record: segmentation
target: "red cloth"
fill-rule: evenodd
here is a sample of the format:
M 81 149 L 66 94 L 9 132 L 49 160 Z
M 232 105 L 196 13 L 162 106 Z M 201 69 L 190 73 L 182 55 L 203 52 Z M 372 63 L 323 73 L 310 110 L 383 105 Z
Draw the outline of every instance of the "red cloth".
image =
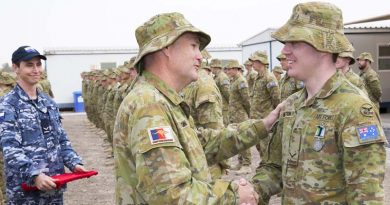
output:
M 86 172 L 83 172 L 67 173 L 51 176 L 51 178 L 55 179 L 56 188 L 59 189 L 65 184 L 72 181 L 84 178 L 88 178 L 94 175 L 96 175 L 99 173 L 96 171 L 90 171 Z M 34 191 L 39 189 L 35 186 L 29 186 L 25 183 L 22 183 L 22 189 L 25 191 Z

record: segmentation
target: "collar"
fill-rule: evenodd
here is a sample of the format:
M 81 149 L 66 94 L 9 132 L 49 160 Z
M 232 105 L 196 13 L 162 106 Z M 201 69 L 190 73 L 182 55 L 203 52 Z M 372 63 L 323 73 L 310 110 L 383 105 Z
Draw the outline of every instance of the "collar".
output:
M 371 65 L 368 65 L 365 69 L 361 70 L 360 71 L 360 75 L 362 75 L 364 73 L 368 72 L 369 69 L 371 69 Z
M 169 87 L 165 82 L 155 75 L 147 71 L 144 71 L 142 75 L 143 77 L 144 75 L 145 81 L 146 81 L 153 86 L 158 90 L 175 105 L 179 105 L 183 100 L 176 91 Z
M 308 106 L 312 105 L 316 100 L 317 98 L 320 99 L 324 99 L 328 97 L 334 93 L 340 86 L 345 78 L 341 73 L 342 72 L 335 72 L 335 74 L 330 78 L 327 81 L 324 85 L 315 96 L 314 96 L 305 103 L 306 95 L 307 97 L 307 92 L 306 87 L 303 88 L 303 92 L 301 92 L 300 97 L 299 95 L 298 101 L 300 105 L 299 107 Z
M 45 104 L 45 99 L 41 91 L 40 92 L 38 88 L 37 91 L 37 100 L 35 103 L 34 100 L 30 99 L 26 92 L 21 88 L 19 84 L 18 83 L 15 87 L 15 91 L 21 100 L 22 100 L 28 103 L 33 104 L 36 108 L 40 110 L 44 113 L 45 113 L 47 112 L 47 108 Z

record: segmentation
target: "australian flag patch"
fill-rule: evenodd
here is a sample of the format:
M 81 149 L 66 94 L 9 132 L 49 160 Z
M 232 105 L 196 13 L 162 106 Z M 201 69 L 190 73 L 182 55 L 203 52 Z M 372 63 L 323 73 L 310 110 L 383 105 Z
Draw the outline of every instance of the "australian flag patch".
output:
M 157 144 L 170 142 L 174 142 L 174 138 L 172 128 L 168 126 L 162 126 L 164 127 L 159 127 L 149 128 L 148 131 L 149 137 L 152 145 L 153 144 Z
M 379 139 L 379 133 L 377 125 L 369 125 L 365 126 L 359 127 L 358 126 L 357 131 L 359 137 L 359 141 L 363 143 L 366 142 L 375 141 Z

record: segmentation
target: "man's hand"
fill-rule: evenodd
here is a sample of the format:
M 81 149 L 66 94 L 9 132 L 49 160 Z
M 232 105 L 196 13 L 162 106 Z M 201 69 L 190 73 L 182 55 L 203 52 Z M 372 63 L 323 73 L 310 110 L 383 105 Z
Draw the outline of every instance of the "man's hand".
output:
M 76 165 L 73 171 L 74 172 L 87 172 L 88 170 L 83 166 L 79 164 L 77 165 Z
M 281 109 L 283 109 L 285 105 L 285 101 L 284 101 L 278 105 L 268 116 L 263 119 L 262 120 L 267 131 L 269 132 L 271 129 L 274 123 L 275 123 L 279 116 Z
M 248 182 L 243 178 L 240 179 L 235 181 L 235 182 L 238 186 L 238 190 L 237 190 L 239 197 L 239 204 L 242 205 L 257 205 L 259 196 L 258 195 L 254 190 L 253 185 Z
M 56 187 L 55 180 L 43 173 L 41 173 L 34 179 L 35 185 L 39 190 L 44 191 L 54 190 Z

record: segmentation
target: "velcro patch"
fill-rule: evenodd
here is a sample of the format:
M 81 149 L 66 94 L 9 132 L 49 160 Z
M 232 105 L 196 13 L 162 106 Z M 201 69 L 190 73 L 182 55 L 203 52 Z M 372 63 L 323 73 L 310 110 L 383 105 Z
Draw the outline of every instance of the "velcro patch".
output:
M 374 111 L 373 106 L 367 103 L 366 103 L 362 105 L 360 109 L 361 114 L 365 116 L 370 117 L 374 116 Z
M 359 137 L 359 141 L 362 143 L 364 143 L 378 140 L 379 139 L 379 133 L 377 125 L 366 125 L 368 126 L 364 126 L 356 128 L 357 129 L 357 133 Z
M 174 142 L 174 138 L 172 128 L 168 126 L 163 126 L 165 127 L 159 127 L 149 128 L 148 131 L 149 137 L 152 145 L 155 144 L 159 144 L 163 143 Z

